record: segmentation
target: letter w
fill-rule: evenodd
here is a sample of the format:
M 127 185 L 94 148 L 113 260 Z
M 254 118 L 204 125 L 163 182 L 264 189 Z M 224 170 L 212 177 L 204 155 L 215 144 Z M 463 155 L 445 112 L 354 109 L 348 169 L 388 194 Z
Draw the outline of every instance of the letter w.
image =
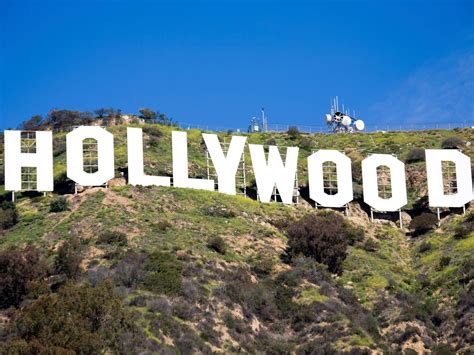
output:
M 296 171 L 297 167 L 298 151 L 298 147 L 288 147 L 286 154 L 285 165 L 282 161 L 278 148 L 275 146 L 269 146 L 268 163 L 265 157 L 264 149 L 262 145 L 254 145 L 250 144 L 249 148 L 259 196 L 260 201 L 265 202 L 270 202 L 275 185 L 281 197 L 283 203 L 287 204 L 291 204 L 294 190 Z

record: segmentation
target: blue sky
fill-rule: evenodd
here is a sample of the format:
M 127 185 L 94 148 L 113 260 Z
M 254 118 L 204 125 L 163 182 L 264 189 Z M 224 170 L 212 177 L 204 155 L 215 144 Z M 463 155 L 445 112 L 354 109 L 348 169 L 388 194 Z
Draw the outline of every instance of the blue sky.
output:
M 91 111 L 101 107 L 114 107 L 132 113 L 145 106 L 166 113 L 180 122 L 213 126 L 244 127 L 265 105 L 270 123 L 321 125 L 331 97 L 337 95 L 370 125 L 436 122 L 474 122 L 474 1 L 316 1 L 310 2 L 286 1 L 113 1 L 47 1 L 0 0 L 0 128 L 14 127 L 34 114 L 46 114 L 51 108 L 65 108 Z

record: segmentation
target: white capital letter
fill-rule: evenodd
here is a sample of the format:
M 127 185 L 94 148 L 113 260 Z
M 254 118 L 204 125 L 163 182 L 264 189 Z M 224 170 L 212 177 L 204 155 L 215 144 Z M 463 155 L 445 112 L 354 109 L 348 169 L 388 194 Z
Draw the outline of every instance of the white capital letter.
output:
M 471 161 L 469 157 L 456 150 L 432 149 L 425 150 L 426 157 L 427 177 L 428 184 L 429 204 L 432 207 L 461 207 L 473 199 Z M 455 163 L 457 193 L 452 195 L 444 195 L 443 182 L 442 161 L 449 161 Z
M 351 160 L 346 156 L 340 152 L 332 150 L 320 150 L 317 152 L 312 154 L 308 159 L 308 170 L 309 194 L 311 199 L 325 207 L 342 207 L 353 199 L 352 179 Z M 324 191 L 323 166 L 323 162 L 332 162 L 336 164 L 337 180 L 337 193 L 331 196 Z
M 269 146 L 268 165 L 266 160 L 263 146 L 250 144 L 249 148 L 258 191 L 260 201 L 265 202 L 270 202 L 271 197 L 275 184 L 279 192 L 283 203 L 288 204 L 292 203 L 297 165 L 298 151 L 298 147 L 288 147 L 287 149 L 285 165 L 283 163 L 277 146 Z
M 77 183 L 83 186 L 99 186 L 105 183 L 114 177 L 114 150 L 113 135 L 101 127 L 91 126 L 81 126 L 66 135 L 67 161 L 67 176 Z M 98 170 L 93 173 L 88 173 L 83 170 L 83 141 L 90 138 L 97 140 L 98 160 Z
M 53 167 L 52 144 L 52 131 L 36 131 L 36 153 L 21 153 L 21 131 L 6 130 L 4 135 L 5 173 L 5 190 L 10 191 L 17 191 L 22 190 L 21 177 L 21 167 L 36 167 L 37 183 L 36 191 L 53 191 Z
M 189 178 L 188 173 L 188 161 L 187 138 L 187 133 L 183 132 L 173 131 L 172 134 L 173 177 L 173 186 L 178 187 L 200 189 L 214 191 L 214 180 Z
M 127 140 L 128 162 L 128 178 L 129 184 L 147 186 L 151 185 L 160 186 L 170 186 L 170 177 L 156 176 L 147 175 L 144 173 L 143 162 L 143 147 L 142 128 L 133 128 L 127 127 Z
M 404 163 L 391 155 L 383 154 L 374 154 L 362 161 L 362 169 L 363 187 L 364 201 L 376 210 L 385 212 L 390 211 L 396 211 L 402 207 L 407 203 L 407 196 Z M 377 167 L 384 166 L 389 167 L 390 171 L 391 189 L 392 195 L 389 199 L 380 198 L 378 190 Z
M 236 174 L 244 149 L 246 141 L 246 137 L 240 136 L 233 136 L 226 155 L 225 157 L 216 134 L 203 134 L 204 140 L 218 177 L 218 192 L 234 195 L 236 194 L 235 179 Z

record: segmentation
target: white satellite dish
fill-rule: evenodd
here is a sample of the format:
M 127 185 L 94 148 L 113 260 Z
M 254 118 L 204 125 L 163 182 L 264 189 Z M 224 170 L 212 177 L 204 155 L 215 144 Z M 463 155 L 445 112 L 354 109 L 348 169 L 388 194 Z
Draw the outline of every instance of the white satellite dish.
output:
M 332 116 L 330 114 L 326 114 L 326 123 L 330 123 L 332 120 Z
M 352 120 L 349 116 L 345 115 L 344 115 L 342 119 L 342 125 L 347 126 L 349 126 L 351 124 Z
M 356 130 L 360 131 L 364 130 L 365 126 L 365 123 L 361 120 L 356 120 L 354 124 L 356 129 Z

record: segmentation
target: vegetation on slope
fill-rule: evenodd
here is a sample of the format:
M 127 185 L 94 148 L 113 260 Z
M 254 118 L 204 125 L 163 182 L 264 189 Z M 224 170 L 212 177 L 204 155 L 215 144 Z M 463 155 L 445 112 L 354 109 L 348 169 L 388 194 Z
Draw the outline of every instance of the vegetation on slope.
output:
M 411 353 L 431 350 L 437 353 L 469 352 L 472 346 L 473 253 L 474 241 L 472 208 L 466 215 L 450 214 L 438 225 L 419 234 L 397 228 L 392 222 L 380 220 L 370 223 L 358 200 L 350 205 L 348 217 L 326 210 L 316 211 L 305 204 L 286 206 L 274 203 L 262 204 L 249 198 L 196 190 L 155 187 L 116 186 L 108 189 L 92 188 L 76 195 L 20 195 L 15 205 L 5 202 L 1 210 L 16 216 L 14 223 L 5 225 L 0 239 L 0 290 L 1 298 L 0 353 L 86 353 L 216 352 L 317 353 L 385 351 Z M 371 152 L 397 152 L 403 159 L 413 147 L 440 147 L 442 141 L 455 134 L 469 141 L 469 130 L 454 132 L 443 131 L 325 136 L 258 134 L 248 136 L 251 143 L 265 143 L 272 138 L 280 145 L 306 145 L 299 161 L 303 172 L 305 155 L 322 148 L 345 150 L 357 162 Z M 171 174 L 170 127 L 145 124 L 145 157 L 148 173 Z M 205 177 L 205 164 L 200 132 L 188 131 L 192 177 Z M 115 135 L 117 168 L 126 166 L 125 125 L 109 128 Z M 54 158 L 57 183 L 63 183 L 65 154 L 59 150 Z M 331 237 L 348 236 L 347 244 L 341 239 L 335 264 L 330 252 Z M 418 160 L 408 165 L 422 171 L 424 162 Z M 312 245 L 314 253 L 305 253 L 300 245 Z M 329 220 L 334 225 L 322 232 Z M 472 157 L 470 145 L 463 150 Z M 409 213 L 421 215 L 422 208 Z M 65 139 L 61 132 L 55 139 Z M 358 149 L 346 150 L 350 144 Z

